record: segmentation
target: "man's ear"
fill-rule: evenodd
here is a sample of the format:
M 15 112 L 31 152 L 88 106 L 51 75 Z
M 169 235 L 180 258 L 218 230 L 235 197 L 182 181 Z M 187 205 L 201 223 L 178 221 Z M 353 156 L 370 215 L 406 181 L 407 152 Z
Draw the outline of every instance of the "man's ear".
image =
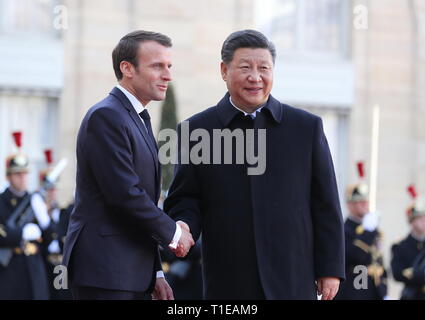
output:
M 221 67 L 221 71 L 222 79 L 225 81 L 227 81 L 227 75 L 228 69 L 227 65 L 223 62 L 221 62 L 220 67 Z
M 132 64 L 130 62 L 126 61 L 121 61 L 120 64 L 120 69 L 123 75 L 124 76 L 128 78 L 132 78 L 133 76 L 134 68 Z

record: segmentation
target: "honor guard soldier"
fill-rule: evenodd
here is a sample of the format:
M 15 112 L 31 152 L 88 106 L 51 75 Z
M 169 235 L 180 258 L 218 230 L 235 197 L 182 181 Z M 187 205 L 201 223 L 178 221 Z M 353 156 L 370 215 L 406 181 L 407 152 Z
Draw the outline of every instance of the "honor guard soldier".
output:
M 357 166 L 360 182 L 348 187 L 346 195 L 346 199 L 349 215 L 344 225 L 345 235 L 346 265 L 346 280 L 341 284 L 339 292 L 335 298 L 339 300 L 382 300 L 386 297 L 387 291 L 387 274 L 384 268 L 382 255 L 380 247 L 381 246 L 382 236 L 380 232 L 377 228 L 377 219 L 375 213 L 369 213 L 369 206 L 368 186 L 364 182 L 364 166 L 363 162 L 358 162 Z
M 40 247 L 43 240 L 44 230 L 48 230 L 50 226 L 50 220 L 45 209 L 43 211 L 43 202 L 29 194 L 27 190 L 28 168 L 28 157 L 21 152 L 22 132 L 14 132 L 13 136 L 18 152 L 6 158 L 6 176 L 10 185 L 0 196 L 0 300 L 5 299 L 49 299 L 49 293 L 45 266 Z
M 44 199 L 53 228 L 50 228 L 51 232 L 50 238 L 53 239 L 50 243 L 45 243 L 43 247 L 43 254 L 45 258 L 49 282 L 50 296 L 52 300 L 68 300 L 73 299 L 69 289 L 59 288 L 55 288 L 54 284 L 54 280 L 57 275 L 54 271 L 56 266 L 60 265 L 62 262 L 62 253 L 70 216 L 72 210 L 72 206 L 67 208 L 60 208 L 57 202 L 57 192 L 56 183 L 50 183 L 47 179 L 48 174 L 53 170 L 53 154 L 51 149 L 46 149 L 44 153 L 47 166 L 44 170 L 40 171 L 39 177 L 40 189 L 43 189 L 44 195 Z
M 398 281 L 403 282 L 405 286 L 401 295 L 401 300 L 425 300 L 425 248 L 424 244 L 425 240 L 425 203 L 417 199 L 417 194 L 414 185 L 409 185 L 408 191 L 413 200 L 407 209 L 407 216 L 411 231 L 407 237 L 398 243 L 393 245 L 392 250 L 392 254 L 391 265 L 394 278 Z

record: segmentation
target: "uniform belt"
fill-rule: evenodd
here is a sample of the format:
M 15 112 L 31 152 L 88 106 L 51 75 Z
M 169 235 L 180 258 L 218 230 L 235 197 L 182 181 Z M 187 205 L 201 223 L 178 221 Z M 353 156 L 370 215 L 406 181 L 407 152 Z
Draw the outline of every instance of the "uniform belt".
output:
M 52 253 L 47 256 L 47 261 L 51 264 L 56 266 L 61 264 L 62 263 L 63 255 L 58 253 Z
M 29 256 L 37 254 L 39 251 L 38 245 L 31 242 L 27 242 L 23 247 L 15 247 L 13 250 L 14 254 L 18 255 L 22 255 L 23 254 L 27 256 Z

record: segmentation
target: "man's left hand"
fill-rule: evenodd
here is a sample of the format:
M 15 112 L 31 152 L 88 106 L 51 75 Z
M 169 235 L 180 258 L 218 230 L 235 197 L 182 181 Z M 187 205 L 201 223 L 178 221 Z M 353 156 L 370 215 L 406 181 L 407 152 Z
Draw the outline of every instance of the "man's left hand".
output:
M 156 279 L 156 281 L 154 290 L 152 293 L 152 299 L 155 300 L 174 300 L 173 292 L 171 288 L 163 276 Z
M 335 297 L 337 293 L 339 288 L 340 280 L 339 278 L 331 277 L 322 277 L 317 279 L 317 294 L 322 296 L 321 300 L 331 300 Z

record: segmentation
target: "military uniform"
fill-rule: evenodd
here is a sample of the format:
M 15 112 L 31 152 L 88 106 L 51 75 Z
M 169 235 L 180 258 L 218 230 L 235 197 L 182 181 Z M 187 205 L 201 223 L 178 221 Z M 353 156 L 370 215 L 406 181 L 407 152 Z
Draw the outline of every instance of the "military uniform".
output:
M 72 300 L 72 295 L 69 289 L 56 289 L 54 286 L 55 277 L 59 274 L 54 273 L 55 267 L 62 264 L 63 252 L 63 248 L 69 221 L 70 215 L 72 211 L 73 205 L 62 209 L 57 207 L 52 210 L 52 223 L 53 227 L 51 237 L 52 241 L 48 244 L 43 245 L 43 249 L 42 251 L 45 261 L 48 278 L 50 294 L 50 298 L 53 300 Z
M 425 259 L 425 250 L 424 241 L 417 240 L 410 234 L 400 242 L 392 246 L 392 256 L 391 265 L 393 276 L 396 280 L 404 283 L 405 287 L 402 294 L 401 299 L 412 300 L 425 300 L 425 265 L 423 262 Z M 418 259 L 417 263 L 413 264 L 417 258 Z
M 345 256 L 346 280 L 340 286 L 339 292 L 335 298 L 337 300 L 381 300 L 385 298 L 387 293 L 387 273 L 384 267 L 381 249 L 382 235 L 376 224 L 372 226 L 366 226 L 364 218 L 358 220 L 350 216 L 346 221 L 344 225 L 345 237 Z M 352 203 L 359 202 L 367 203 L 367 211 L 368 209 L 368 186 L 362 181 L 359 183 L 349 186 L 346 193 L 347 203 L 352 202 Z M 357 165 L 360 178 L 364 180 L 364 174 L 363 163 L 359 162 Z M 364 277 L 365 269 L 361 267 L 367 267 L 367 281 Z M 362 209 L 363 215 L 366 209 Z
M 13 136 L 19 153 L 10 155 L 6 160 L 6 173 L 11 186 L 0 195 L 0 299 L 48 299 L 49 295 L 46 271 L 44 261 L 40 251 L 43 240 L 50 241 L 49 236 L 52 232 L 49 218 L 46 212 L 38 211 L 39 207 L 35 208 L 37 204 L 43 204 L 40 199 L 28 194 L 25 190 L 24 177 L 28 172 L 28 158 L 20 151 L 22 132 L 14 132 Z M 19 222 L 26 210 L 22 210 L 15 216 L 15 211 L 24 200 L 30 214 L 25 216 L 25 221 Z M 17 186 L 15 190 L 13 183 Z
M 405 286 L 401 296 L 401 300 L 425 300 L 425 239 L 418 240 L 411 233 L 406 238 L 392 246 L 392 254 L 391 265 L 393 276 L 397 281 L 403 282 Z M 425 208 L 416 202 L 416 192 L 412 184 L 408 189 L 414 201 L 407 209 L 407 216 L 410 223 L 417 217 L 425 215 Z
M 48 277 L 50 296 L 51 300 L 72 300 L 72 295 L 70 289 L 60 288 L 59 289 L 55 288 L 55 278 L 59 274 L 54 272 L 56 267 L 62 264 L 63 252 L 63 248 L 71 212 L 74 205 L 70 205 L 66 208 L 60 208 L 55 201 L 55 199 L 51 200 L 55 202 L 49 207 L 49 215 L 51 218 L 51 225 L 49 238 L 52 241 L 43 243 L 42 253 L 45 260 L 46 268 Z M 49 190 L 56 189 L 56 184 L 47 181 L 46 177 L 52 171 L 53 157 L 52 150 L 48 149 L 44 151 L 48 167 L 40 172 L 39 179 L 40 179 L 40 183 L 47 193 Z
M 0 300 L 7 299 L 49 299 L 49 292 L 47 284 L 47 278 L 44 261 L 40 251 L 41 243 L 41 239 L 38 241 L 24 242 L 22 239 L 22 228 L 11 229 L 7 227 L 6 222 L 14 210 L 27 195 L 27 193 L 22 197 L 15 196 L 8 187 L 0 196 L 0 248 L 4 249 L 7 248 L 13 250 L 12 258 L 7 266 L 0 265 Z
M 346 280 L 341 284 L 339 292 L 336 299 L 343 300 L 382 300 L 386 296 L 387 290 L 387 273 L 383 265 L 383 261 L 381 252 L 379 248 L 381 239 L 381 233 L 376 229 L 373 231 L 368 231 L 364 229 L 361 223 L 353 221 L 352 219 L 348 218 L 345 223 L 344 227 L 345 231 L 346 267 Z M 356 277 L 361 274 L 358 270 L 356 274 L 353 269 L 359 265 L 366 266 L 368 274 L 367 279 L 367 289 L 356 289 L 354 285 Z

